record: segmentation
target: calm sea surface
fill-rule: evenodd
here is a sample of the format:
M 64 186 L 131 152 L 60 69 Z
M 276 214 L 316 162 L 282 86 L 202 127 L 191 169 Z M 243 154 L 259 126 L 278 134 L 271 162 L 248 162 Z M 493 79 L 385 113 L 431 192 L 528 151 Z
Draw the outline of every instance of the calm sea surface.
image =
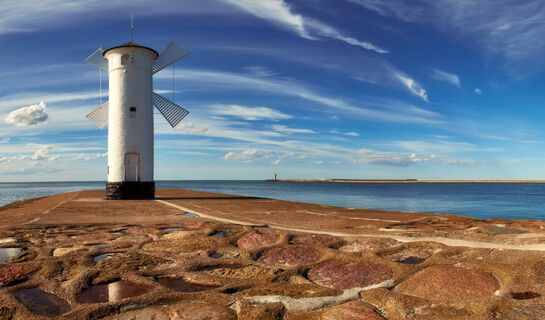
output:
M 535 219 L 545 220 L 545 184 L 448 183 L 431 184 L 379 183 L 308 183 L 286 182 L 244 181 L 157 181 L 156 188 L 178 188 L 297 201 L 354 208 L 368 208 L 405 211 L 449 213 L 480 218 Z M 105 182 L 39 182 L 37 183 L 0 183 L 0 206 L 20 200 L 86 189 L 104 189 Z

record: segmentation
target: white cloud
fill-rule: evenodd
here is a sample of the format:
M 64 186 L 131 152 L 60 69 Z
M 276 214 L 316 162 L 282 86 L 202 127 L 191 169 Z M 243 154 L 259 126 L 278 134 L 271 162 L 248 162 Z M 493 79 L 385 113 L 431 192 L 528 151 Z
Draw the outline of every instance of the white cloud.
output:
M 480 95 L 482 94 L 482 89 L 478 88 L 475 88 L 474 90 L 475 94 Z
M 178 126 L 177 129 L 179 129 L 183 131 L 184 133 L 189 134 L 195 134 L 195 135 L 207 133 L 208 129 L 209 128 L 196 126 L 193 122 L 185 122 Z
M 295 133 L 295 134 L 299 133 L 306 134 L 312 134 L 317 133 L 314 131 L 309 129 L 295 128 L 291 128 L 284 125 L 271 125 L 272 129 L 279 132 L 290 134 Z
M 50 151 L 52 150 L 52 146 L 40 146 L 40 148 L 30 156 L 28 155 L 17 156 L 13 158 L 16 160 L 32 160 L 36 161 L 43 160 L 54 161 L 59 159 L 61 157 L 58 155 L 50 155 Z
M 260 18 L 271 22 L 294 32 L 305 39 L 313 40 L 317 40 L 321 37 L 325 37 L 334 39 L 380 53 L 387 53 L 388 51 L 371 43 L 359 40 L 355 38 L 343 35 L 342 33 L 334 28 L 316 20 L 305 17 L 299 14 L 293 13 L 289 5 L 283 0 L 221 0 L 224 2 L 237 6 L 246 11 Z
M 11 138 L 8 137 L 0 139 L 0 143 L 7 143 L 11 140 L 9 139 Z
M 95 160 L 101 158 L 107 157 L 108 153 L 106 152 L 104 153 L 86 154 L 80 154 L 73 158 L 72 161 L 79 160 L 86 160 L 84 161 Z
M 235 105 L 220 105 L 214 107 L 213 113 L 220 115 L 236 117 L 251 121 L 260 120 L 280 120 L 289 119 L 293 117 L 291 116 L 276 110 L 270 108 L 264 107 L 250 107 Z
M 277 159 L 270 162 L 270 163 L 274 165 L 277 165 L 281 163 L 282 161 L 282 159 Z
M 43 101 L 38 104 L 20 108 L 13 111 L 8 114 L 5 118 L 5 123 L 12 124 L 18 127 L 32 126 L 36 126 L 42 124 L 46 122 L 48 118 L 47 109 L 45 104 Z
M 432 71 L 430 75 L 433 79 L 447 83 L 457 87 L 460 88 L 461 84 L 458 76 L 438 69 L 432 69 Z
M 329 133 L 334 134 L 350 136 L 357 137 L 355 136 L 359 136 L 359 133 L 351 131 L 349 132 L 340 132 L 337 130 L 330 130 Z
M 430 160 L 430 157 L 416 155 L 415 153 L 409 154 L 393 152 L 382 152 L 376 151 L 369 149 L 364 149 L 357 150 L 356 162 L 364 164 L 377 164 L 393 166 L 400 166 L 404 167 L 413 164 L 421 162 L 426 162 Z
M 428 102 L 429 102 L 429 99 L 426 90 L 419 85 L 415 80 L 401 73 L 396 73 L 395 76 L 411 93 L 415 95 L 420 97 L 423 101 Z
M 253 149 L 249 149 L 242 152 L 230 152 L 223 156 L 223 160 L 241 160 L 246 162 L 250 162 L 254 160 L 274 157 L 282 159 L 294 155 L 294 153 L 292 152 L 281 151 L 269 150 Z

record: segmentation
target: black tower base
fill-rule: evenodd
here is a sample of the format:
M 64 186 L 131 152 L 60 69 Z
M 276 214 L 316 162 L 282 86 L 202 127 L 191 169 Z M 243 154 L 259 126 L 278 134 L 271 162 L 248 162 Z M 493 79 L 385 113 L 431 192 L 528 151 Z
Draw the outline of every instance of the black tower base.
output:
M 137 199 L 153 199 L 155 196 L 155 182 L 107 182 L 106 187 L 106 199 L 109 200 Z

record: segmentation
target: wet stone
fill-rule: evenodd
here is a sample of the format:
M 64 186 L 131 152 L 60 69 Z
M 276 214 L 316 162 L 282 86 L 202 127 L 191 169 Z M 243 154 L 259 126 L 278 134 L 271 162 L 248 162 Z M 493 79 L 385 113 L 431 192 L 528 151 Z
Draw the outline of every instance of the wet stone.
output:
M 101 285 L 93 285 L 83 291 L 80 298 L 83 303 L 90 303 L 113 302 L 126 298 L 143 295 L 150 290 L 150 287 L 126 281 L 117 281 L 112 283 Z
M 115 254 L 113 253 L 106 253 L 104 254 L 98 255 L 93 258 L 93 261 L 98 262 L 108 259 L 112 258 Z
M 290 244 L 295 245 L 328 245 L 340 241 L 339 239 L 333 236 L 328 235 L 316 234 L 296 234 L 298 235 L 293 235 L 289 241 Z
M 28 273 L 30 269 L 28 266 L 22 265 L 15 265 L 4 268 L 0 268 L 0 287 L 3 287 L 18 283 L 27 279 L 28 277 Z
M 178 214 L 179 215 L 193 217 L 199 216 L 197 214 L 190 212 L 186 212 Z
M 158 320 L 171 320 L 164 308 L 154 307 L 147 307 L 147 308 L 135 310 L 130 311 L 119 314 L 109 316 L 101 319 L 106 320 L 151 320 L 149 319 Z
M 510 305 L 501 305 L 492 311 L 493 319 L 504 320 L 536 320 L 545 319 L 545 305 L 538 305 L 527 306 L 529 305 L 518 305 L 514 306 Z
M 22 252 L 22 248 L 0 248 L 0 263 L 2 263 L 9 262 L 12 258 L 16 256 Z
M 414 265 L 419 264 L 425 261 L 425 259 L 422 259 L 414 257 L 410 257 L 399 261 L 396 261 L 403 264 L 407 264 Z
M 308 278 L 317 284 L 336 289 L 361 288 L 376 284 L 389 279 L 392 275 L 391 269 L 386 266 L 381 264 L 377 264 L 366 261 L 348 262 L 350 261 L 330 261 L 317 266 L 308 272 Z
M 382 257 L 388 260 L 400 263 L 407 264 L 419 264 L 427 259 L 432 256 L 433 252 L 433 248 L 419 247 L 405 247 L 398 251 L 390 254 L 382 255 Z
M 422 298 L 439 301 L 462 300 L 484 298 L 493 295 L 494 292 L 499 289 L 499 285 L 495 277 L 488 273 L 478 270 L 467 269 L 446 265 L 434 265 L 424 270 L 405 281 L 395 288 L 405 294 Z
M 223 257 L 223 255 L 218 253 L 213 253 L 209 256 L 214 259 L 218 259 Z
M 277 234 L 269 233 L 265 233 L 253 231 L 246 234 L 237 241 L 238 247 L 244 250 L 249 251 L 253 251 L 265 248 L 273 245 L 277 242 L 278 238 Z
M 266 264 L 275 265 L 297 266 L 307 264 L 313 263 L 319 261 L 321 256 L 317 250 L 309 248 L 297 246 L 291 246 L 275 249 L 270 250 L 266 252 L 260 257 L 258 261 Z
M 18 299 L 30 309 L 33 313 L 44 316 L 59 316 L 65 313 L 70 310 L 69 304 L 64 300 L 60 298 L 55 295 L 36 288 L 31 289 L 26 289 L 17 291 L 15 295 Z
M 113 257 L 105 259 L 97 263 L 97 267 L 103 269 L 128 270 L 136 270 L 168 262 L 168 260 L 153 256 L 149 255 L 134 253 L 126 253 L 122 254 L 115 254 Z
M 389 248 L 395 246 L 399 244 L 399 242 L 393 239 L 371 239 L 369 240 L 360 240 L 341 247 L 339 250 L 345 252 L 364 252 L 366 251 L 375 252 Z
M 292 317 L 289 319 L 298 320 L 372 320 L 385 320 L 385 318 L 380 315 L 378 311 L 374 308 L 360 301 L 351 301 L 337 306 L 320 311 L 314 312 L 308 314 Z
M 515 234 L 526 233 L 527 231 L 519 229 L 511 228 L 507 227 L 493 226 L 488 226 L 484 227 L 484 229 L 489 232 L 497 234 Z
M 216 286 L 206 285 L 190 283 L 182 278 L 163 277 L 158 279 L 159 283 L 169 288 L 179 292 L 196 292 L 212 290 L 218 287 Z
M 173 319 L 196 320 L 236 320 L 237 316 L 235 312 L 231 309 L 227 307 L 221 305 L 202 303 L 194 302 L 190 302 L 181 304 L 173 308 L 172 313 L 174 315 Z
M 77 246 L 73 247 L 68 247 L 58 248 L 53 251 L 53 256 L 56 257 L 60 257 L 79 250 L 85 249 L 85 246 Z

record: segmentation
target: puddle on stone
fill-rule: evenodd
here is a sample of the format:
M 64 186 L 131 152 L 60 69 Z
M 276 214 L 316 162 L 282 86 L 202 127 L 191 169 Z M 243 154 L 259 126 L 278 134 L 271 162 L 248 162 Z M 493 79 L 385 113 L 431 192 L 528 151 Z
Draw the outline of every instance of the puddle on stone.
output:
M 209 235 L 212 237 L 226 237 L 225 233 L 223 232 L 216 232 L 216 233 Z
M 181 231 L 182 229 L 183 228 L 176 227 L 173 227 L 169 228 L 159 229 L 162 231 Z
M 194 217 L 198 216 L 197 214 L 190 212 L 183 212 L 185 213 L 181 213 L 177 215 L 187 216 Z
M 115 254 L 116 253 L 107 253 L 99 255 L 98 255 L 93 258 L 93 259 L 95 262 L 99 262 L 104 260 L 112 258 Z
M 96 243 L 94 244 L 86 244 L 86 246 L 95 247 L 104 247 L 107 245 L 103 243 Z
M 23 248 L 0 248 L 0 263 L 3 263 L 8 262 L 15 256 L 21 253 L 22 249 Z
M 165 277 L 157 279 L 159 283 L 169 288 L 179 292 L 197 292 L 211 290 L 217 288 L 217 286 L 207 286 L 189 283 L 182 278 L 176 278 Z
M 398 224 L 394 225 L 394 227 L 414 227 L 414 225 L 410 224 Z
M 528 291 L 526 292 L 511 292 L 511 296 L 513 299 L 520 300 L 525 300 L 534 299 L 542 296 L 538 293 L 536 292 Z
M 218 259 L 223 257 L 224 256 L 218 253 L 213 253 L 209 256 L 214 259 Z
M 65 313 L 70 310 L 69 304 L 64 300 L 60 298 L 55 295 L 36 288 L 31 289 L 27 289 L 21 290 L 16 292 L 16 297 L 24 304 L 34 313 L 39 315 L 48 316 L 59 316 Z
M 425 261 L 425 259 L 423 259 L 415 257 L 411 257 L 404 259 L 396 262 L 398 262 L 398 263 L 414 265 L 417 264 L 419 264 Z
M 149 287 L 126 281 L 119 281 L 103 285 L 95 285 L 91 286 L 82 292 L 81 297 L 81 301 L 84 303 L 91 303 L 112 302 L 131 297 L 139 296 L 149 291 Z

